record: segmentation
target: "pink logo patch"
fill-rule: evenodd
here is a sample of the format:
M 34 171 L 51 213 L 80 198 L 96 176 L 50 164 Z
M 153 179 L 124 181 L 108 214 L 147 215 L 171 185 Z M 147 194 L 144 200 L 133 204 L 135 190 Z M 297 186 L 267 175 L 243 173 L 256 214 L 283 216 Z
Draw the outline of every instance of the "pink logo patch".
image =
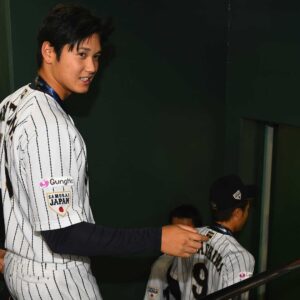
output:
M 44 188 L 48 187 L 49 183 L 49 181 L 47 180 L 42 180 L 39 184 L 41 188 Z
M 243 280 L 248 278 L 252 276 L 252 273 L 250 272 L 240 272 L 239 275 L 240 279 Z

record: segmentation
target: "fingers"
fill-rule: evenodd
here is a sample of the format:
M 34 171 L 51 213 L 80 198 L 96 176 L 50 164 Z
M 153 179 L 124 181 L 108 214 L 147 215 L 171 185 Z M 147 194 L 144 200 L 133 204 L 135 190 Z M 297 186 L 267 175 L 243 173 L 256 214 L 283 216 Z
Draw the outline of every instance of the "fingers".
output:
M 175 225 L 186 231 L 188 231 L 192 233 L 192 234 L 189 235 L 189 239 L 195 240 L 198 241 L 207 241 L 209 238 L 206 236 L 202 235 L 198 233 L 197 229 L 194 228 L 186 225 L 177 224 L 179 225 Z
M 178 224 L 175 226 L 177 226 L 187 231 L 194 232 L 192 233 L 197 233 L 197 230 L 193 227 L 186 225 Z
M 208 237 L 197 233 L 197 234 L 192 233 L 194 234 L 189 234 L 189 240 L 187 241 L 186 250 L 186 255 L 188 255 L 184 257 L 190 256 L 198 252 L 203 246 L 203 242 L 207 241 L 209 239 Z
M 186 248 L 190 248 L 194 250 L 193 254 L 194 253 L 196 252 L 194 251 L 198 251 L 201 247 L 202 249 L 202 244 L 203 246 L 202 242 L 191 240 L 189 240 L 186 246 Z
M 1 249 L 0 250 L 0 258 L 4 258 L 6 251 L 7 250 Z
M 185 257 L 186 258 L 191 256 L 199 252 L 199 250 L 200 252 L 203 245 L 204 244 L 200 243 L 197 242 L 195 243 L 191 246 L 185 246 L 185 249 L 182 255 L 181 256 L 181 257 Z
M 188 257 L 198 252 L 202 248 L 203 244 L 203 243 L 198 241 L 192 240 L 187 240 L 187 242 L 183 249 L 184 249 L 184 257 Z
M 162 234 L 161 251 L 164 253 L 175 256 L 183 257 L 187 257 L 195 253 L 202 247 L 202 243 L 209 239 L 207 237 L 181 227 L 176 225 L 169 225 L 167 226 L 163 226 L 162 230 Z
M 210 239 L 209 238 L 209 237 L 202 235 L 198 233 L 190 233 L 189 235 L 189 239 L 192 240 L 200 242 L 204 242 Z

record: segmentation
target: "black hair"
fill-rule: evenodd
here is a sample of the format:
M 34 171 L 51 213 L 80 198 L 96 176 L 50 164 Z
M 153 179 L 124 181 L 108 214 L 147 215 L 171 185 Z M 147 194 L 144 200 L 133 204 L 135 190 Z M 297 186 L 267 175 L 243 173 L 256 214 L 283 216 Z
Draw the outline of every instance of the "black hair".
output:
M 211 209 L 212 218 L 214 222 L 223 221 L 227 221 L 231 218 L 233 211 L 237 208 L 239 208 L 243 210 L 243 212 L 250 201 L 248 199 L 244 201 L 242 201 L 238 204 L 235 207 L 224 210 L 217 210 Z
M 200 214 L 197 208 L 194 206 L 190 204 L 183 204 L 181 205 L 176 207 L 170 211 L 169 218 L 169 224 L 171 224 L 174 217 L 181 218 L 188 218 L 192 219 L 193 224 L 195 227 L 199 227 L 202 226 L 202 219 Z
M 78 48 L 80 43 L 93 34 L 99 34 L 99 37 L 103 35 L 105 26 L 100 18 L 93 15 L 91 13 L 88 9 L 74 4 L 58 4 L 50 11 L 43 21 L 37 36 L 38 47 L 37 54 L 37 60 L 38 68 L 40 68 L 43 60 L 41 52 L 41 47 L 44 41 L 48 41 L 54 48 L 58 61 L 63 47 L 68 44 L 69 48 L 71 52 L 76 45 Z

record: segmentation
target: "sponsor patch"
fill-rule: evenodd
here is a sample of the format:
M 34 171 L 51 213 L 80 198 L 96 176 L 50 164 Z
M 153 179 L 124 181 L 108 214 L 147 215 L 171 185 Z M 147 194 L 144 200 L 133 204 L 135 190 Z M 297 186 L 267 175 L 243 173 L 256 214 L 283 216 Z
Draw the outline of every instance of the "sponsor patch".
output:
M 44 189 L 50 187 L 55 187 L 68 186 L 72 186 L 74 183 L 74 181 L 72 177 L 50 177 L 52 178 L 43 179 L 39 182 L 39 186 Z
M 60 192 L 46 193 L 47 200 L 49 207 L 55 211 L 58 214 L 62 216 L 64 216 L 66 213 L 70 205 L 72 199 L 71 198 L 72 194 L 71 191 L 62 191 Z
M 240 279 L 242 279 L 243 280 L 248 278 L 252 276 L 252 273 L 250 272 L 240 272 L 239 275 Z
M 147 287 L 147 292 L 150 300 L 151 299 L 157 299 L 159 291 L 159 289 L 157 288 L 151 287 Z

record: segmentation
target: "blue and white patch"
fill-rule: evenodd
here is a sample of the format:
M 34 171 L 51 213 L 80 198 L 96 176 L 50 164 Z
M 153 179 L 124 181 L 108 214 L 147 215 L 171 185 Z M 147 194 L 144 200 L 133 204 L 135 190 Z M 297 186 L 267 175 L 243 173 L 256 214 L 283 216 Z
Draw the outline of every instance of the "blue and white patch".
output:
M 74 181 L 72 177 L 68 176 L 64 177 L 53 177 L 49 178 L 41 179 L 42 180 L 38 183 L 40 187 L 44 189 L 46 188 L 57 187 L 68 186 L 72 186 L 74 183 Z
M 67 212 L 72 200 L 72 195 L 71 191 L 62 191 L 60 192 L 46 193 L 47 201 L 50 208 L 55 211 L 58 215 L 62 216 L 66 216 L 65 215 Z

